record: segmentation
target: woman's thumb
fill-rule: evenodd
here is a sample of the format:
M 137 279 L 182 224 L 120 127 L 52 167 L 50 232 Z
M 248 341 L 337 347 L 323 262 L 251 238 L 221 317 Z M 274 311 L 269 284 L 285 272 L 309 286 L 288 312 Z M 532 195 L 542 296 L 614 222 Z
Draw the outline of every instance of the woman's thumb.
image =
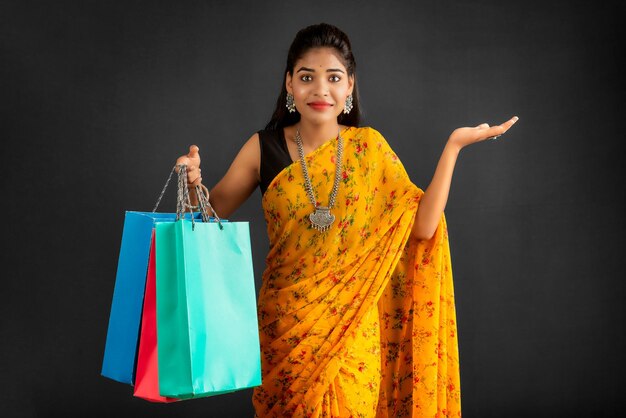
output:
M 188 157 L 191 158 L 198 158 L 199 156 L 199 147 L 198 147 L 195 145 L 191 145 L 189 149 Z

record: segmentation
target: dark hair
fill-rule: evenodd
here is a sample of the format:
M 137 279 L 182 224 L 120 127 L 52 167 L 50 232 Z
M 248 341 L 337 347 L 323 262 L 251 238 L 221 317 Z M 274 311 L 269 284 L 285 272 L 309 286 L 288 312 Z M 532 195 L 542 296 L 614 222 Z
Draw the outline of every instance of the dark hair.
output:
M 356 63 L 351 49 L 351 45 L 348 36 L 342 31 L 331 24 L 321 23 L 302 28 L 296 35 L 288 51 L 285 74 L 293 74 L 296 61 L 312 48 L 327 47 L 334 48 L 347 70 L 349 76 L 355 76 Z M 270 121 L 266 126 L 265 130 L 276 130 L 294 124 L 300 120 L 300 112 L 289 113 L 286 107 L 286 100 L 287 92 L 283 78 L 280 92 L 275 109 Z M 355 77 L 353 91 L 353 108 L 349 114 L 341 113 L 338 117 L 338 123 L 350 126 L 358 127 L 360 120 L 360 110 L 356 77 Z

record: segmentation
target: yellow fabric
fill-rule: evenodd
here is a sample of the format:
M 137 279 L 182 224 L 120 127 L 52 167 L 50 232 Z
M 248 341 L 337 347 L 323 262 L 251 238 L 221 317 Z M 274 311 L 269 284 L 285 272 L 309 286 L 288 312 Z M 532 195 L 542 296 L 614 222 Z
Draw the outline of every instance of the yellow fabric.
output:
M 300 162 L 289 165 L 272 181 L 262 199 L 270 244 L 258 304 L 261 345 L 263 384 L 254 389 L 253 402 L 258 417 L 429 417 L 460 416 L 460 381 L 452 273 L 446 221 L 443 215 L 433 239 L 420 241 L 409 237 L 423 191 L 411 182 L 401 162 L 380 133 L 370 127 L 343 129 L 344 151 L 342 178 L 333 213 L 336 219 L 330 230 L 323 233 L 311 228 L 308 216 L 313 208 L 306 195 Z M 335 173 L 336 141 L 329 141 L 305 157 L 318 202 L 327 205 Z

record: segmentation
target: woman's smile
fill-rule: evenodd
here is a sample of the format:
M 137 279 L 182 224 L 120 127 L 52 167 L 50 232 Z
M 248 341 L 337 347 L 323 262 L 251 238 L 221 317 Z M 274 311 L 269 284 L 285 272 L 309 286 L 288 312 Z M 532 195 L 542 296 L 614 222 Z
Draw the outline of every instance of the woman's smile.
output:
M 331 108 L 333 105 L 329 103 L 322 101 L 313 101 L 315 102 L 311 102 L 307 103 L 307 105 L 315 110 L 320 111 L 324 111 Z

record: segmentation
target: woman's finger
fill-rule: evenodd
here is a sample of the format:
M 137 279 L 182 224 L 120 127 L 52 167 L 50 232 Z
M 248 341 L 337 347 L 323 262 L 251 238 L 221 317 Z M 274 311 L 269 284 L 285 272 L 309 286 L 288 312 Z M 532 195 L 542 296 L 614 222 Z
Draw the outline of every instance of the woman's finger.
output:
M 507 121 L 499 125 L 494 126 L 485 131 L 481 132 L 481 139 L 496 139 L 508 131 L 512 125 L 516 123 L 519 118 L 515 116 Z
M 200 176 L 196 176 L 198 177 L 195 177 L 193 181 L 192 181 L 188 179 L 188 183 L 194 187 L 202 183 L 202 177 Z
M 199 147 L 195 145 L 191 145 L 189 148 L 189 152 L 185 155 L 180 156 L 176 161 L 176 172 L 178 172 L 178 166 L 185 165 L 188 173 L 188 180 L 191 176 L 190 173 L 194 170 L 199 168 L 200 160 L 199 151 Z
M 490 129 L 486 131 L 485 130 L 482 134 L 482 138 L 480 138 L 484 140 L 487 139 L 496 139 L 501 136 L 504 132 L 503 128 L 500 126 L 496 126 Z
M 188 166 L 189 162 L 189 158 L 185 156 L 181 157 L 179 157 L 176 161 L 176 167 L 175 169 L 178 174 L 179 171 L 179 167 L 177 166 L 183 165 Z
M 191 145 L 189 148 L 189 150 L 188 157 L 192 158 L 196 158 L 200 156 L 198 154 L 199 152 L 199 147 L 198 147 L 195 145 Z
M 506 132 L 512 125 L 516 123 L 519 119 L 517 116 L 514 116 L 514 117 L 500 125 L 500 126 L 504 128 L 504 132 Z

